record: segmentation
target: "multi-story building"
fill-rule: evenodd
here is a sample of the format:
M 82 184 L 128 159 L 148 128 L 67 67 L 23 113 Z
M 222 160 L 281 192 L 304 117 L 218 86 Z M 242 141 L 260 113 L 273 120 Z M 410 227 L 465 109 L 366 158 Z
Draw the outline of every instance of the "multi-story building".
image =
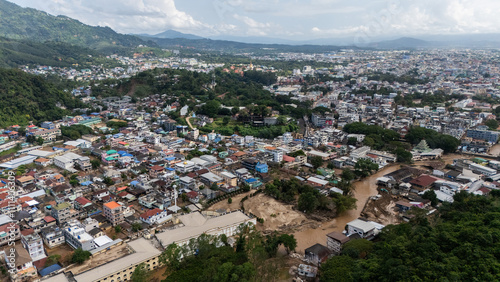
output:
M 200 175 L 200 180 L 206 185 L 210 187 L 210 186 L 214 184 L 218 186 L 222 184 L 223 184 L 223 178 L 211 172 L 210 172 Z
M 335 254 L 337 255 L 341 253 L 342 247 L 342 246 L 350 240 L 350 238 L 339 232 L 332 232 L 328 234 L 327 235 L 327 248 Z
M 79 221 L 75 220 L 71 220 L 65 225 L 64 229 L 65 242 L 75 249 L 81 248 L 83 250 L 88 251 L 96 248 L 95 244 L 94 239 L 91 235 L 86 232 L 84 227 Z
M 52 207 L 51 215 L 54 217 L 59 225 L 65 222 L 70 218 L 71 218 L 71 204 L 66 202 L 64 202 Z
M 104 215 L 111 223 L 114 226 L 124 221 L 124 207 L 120 204 L 114 201 L 112 201 L 107 203 L 103 204 Z
M 319 127 L 331 126 L 333 125 L 335 120 L 334 116 L 330 115 L 325 115 L 317 114 L 313 113 L 311 117 L 311 121 L 314 126 Z
M 26 135 L 31 135 L 37 138 L 41 137 L 43 140 L 47 142 L 56 140 L 58 136 L 61 136 L 61 130 L 57 128 L 52 128 L 54 129 L 42 129 L 32 132 L 30 132 Z
M 220 173 L 220 175 L 224 180 L 227 185 L 232 186 L 237 186 L 238 179 L 237 176 L 229 172 L 225 172 L 227 171 Z
M 61 245 L 65 243 L 65 239 L 64 234 L 62 229 L 56 226 L 52 226 L 44 228 L 41 231 L 41 235 L 43 242 L 44 240 L 45 245 L 51 248 Z
M 157 208 L 150 210 L 140 215 L 140 220 L 150 225 L 157 223 L 162 223 L 172 218 L 172 216 L 168 214 L 167 210 L 163 210 Z
M 473 138 L 474 139 L 483 140 L 494 143 L 497 143 L 500 135 L 500 132 L 491 131 L 485 130 L 479 130 L 469 129 L 471 130 L 467 130 L 467 137 Z
M 21 235 L 21 241 L 23 246 L 28 252 L 33 261 L 37 261 L 46 257 L 43 245 L 42 238 L 36 232 L 35 234 L 32 230 L 31 234 Z

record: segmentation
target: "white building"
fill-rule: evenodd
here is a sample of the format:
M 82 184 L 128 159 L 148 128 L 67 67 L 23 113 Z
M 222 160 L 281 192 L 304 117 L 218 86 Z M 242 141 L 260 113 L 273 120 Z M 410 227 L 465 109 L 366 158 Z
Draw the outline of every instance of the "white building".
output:
M 181 246 L 189 243 L 190 239 L 197 239 L 200 235 L 205 234 L 216 236 L 224 234 L 228 237 L 234 236 L 238 231 L 238 227 L 243 224 L 256 224 L 256 218 L 251 218 L 240 211 L 236 211 L 218 217 L 208 218 L 197 212 L 184 215 L 179 217 L 179 219 L 184 225 L 184 226 L 156 234 L 157 237 L 165 248 L 172 243 L 174 243 Z
M 170 214 L 165 210 L 161 210 L 161 209 L 156 208 L 151 210 L 150 210 L 140 215 L 140 220 L 150 225 L 152 225 L 156 223 L 160 224 L 168 220 L 172 219 L 172 215 Z
M 185 162 L 180 162 L 175 164 L 175 170 L 181 173 L 187 173 L 193 171 L 195 167 L 195 163 L 191 161 L 183 161 Z
M 33 261 L 37 261 L 46 257 L 43 245 L 42 238 L 36 233 L 32 233 L 28 235 L 21 235 L 21 241 L 24 247 L 28 252 Z
M 64 229 L 65 239 L 68 244 L 75 249 L 81 248 L 86 251 L 89 251 L 96 248 L 95 244 L 94 239 L 91 235 L 86 232 L 84 226 L 80 222 L 76 220 L 72 220 L 66 224 Z
M 69 152 L 61 156 L 58 156 L 54 158 L 54 164 L 59 167 L 63 169 L 71 171 L 72 170 L 74 170 L 74 164 L 77 163 L 84 169 L 88 168 L 90 165 L 90 159 L 87 157 L 81 156 L 77 154 Z

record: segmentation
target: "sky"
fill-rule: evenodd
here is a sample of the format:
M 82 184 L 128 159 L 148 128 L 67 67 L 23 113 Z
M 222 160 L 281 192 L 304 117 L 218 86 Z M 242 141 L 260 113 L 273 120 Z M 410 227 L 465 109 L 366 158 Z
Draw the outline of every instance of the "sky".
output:
M 453 34 L 496 33 L 500 32 L 500 18 L 497 14 L 500 9 L 500 1 L 494 0 L 338 0 L 113 0 L 8 0 L 21 6 L 39 9 L 54 15 L 65 15 L 90 25 L 108 26 L 120 33 L 146 34 L 155 34 L 170 29 L 206 37 L 214 37 L 224 35 L 250 37 L 265 37 L 286 39 L 295 41 L 322 38 L 337 38 L 354 37 L 368 41 L 372 38 L 398 36 L 413 36 L 435 34 Z

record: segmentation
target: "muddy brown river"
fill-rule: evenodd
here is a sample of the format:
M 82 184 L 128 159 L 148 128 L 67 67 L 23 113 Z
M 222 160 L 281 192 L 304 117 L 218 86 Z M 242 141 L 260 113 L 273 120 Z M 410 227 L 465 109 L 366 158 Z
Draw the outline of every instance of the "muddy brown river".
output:
M 368 198 L 378 194 L 376 183 L 376 179 L 386 174 L 393 172 L 401 167 L 398 165 L 392 165 L 385 168 L 373 175 L 361 181 L 359 181 L 353 184 L 355 189 L 354 194 L 357 201 L 357 208 L 354 210 L 347 211 L 331 221 L 325 222 L 318 228 L 305 230 L 294 233 L 294 235 L 297 240 L 297 246 L 296 251 L 303 254 L 305 249 L 317 243 L 324 245 L 326 245 L 326 234 L 335 231 L 343 232 L 347 223 L 359 217 Z

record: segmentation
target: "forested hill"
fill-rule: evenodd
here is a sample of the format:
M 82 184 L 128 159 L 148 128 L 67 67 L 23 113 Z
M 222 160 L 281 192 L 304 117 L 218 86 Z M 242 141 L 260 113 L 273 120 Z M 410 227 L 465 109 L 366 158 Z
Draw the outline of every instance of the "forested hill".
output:
M 40 42 L 51 41 L 56 41 L 113 52 L 119 50 L 124 47 L 135 47 L 140 44 L 144 44 L 144 41 L 135 36 L 119 34 L 108 27 L 97 27 L 86 25 L 76 20 L 63 16 L 53 16 L 45 12 L 30 8 L 23 8 L 15 4 L 4 0 L 0 0 L 0 36 L 13 39 L 27 39 Z
M 353 240 L 344 246 L 342 255 L 333 257 L 321 266 L 321 281 L 500 281 L 500 194 L 498 190 L 493 190 L 490 196 L 475 196 L 463 191 L 454 196 L 454 203 L 444 203 L 440 209 L 430 217 L 426 216 L 426 210 L 418 210 L 411 222 L 398 225 L 390 225 L 385 228 L 375 243 L 364 240 Z
M 16 68 L 22 65 L 45 65 L 55 67 L 76 67 L 76 63 L 81 68 L 88 68 L 92 65 L 97 65 L 104 64 L 113 66 L 113 64 L 118 65 L 117 61 L 107 59 L 97 51 L 61 42 L 38 42 L 26 40 L 18 40 L 3 38 L 0 37 L 0 67 L 11 67 Z
M 16 124 L 25 125 L 30 121 L 38 122 L 48 120 L 54 120 L 59 119 L 71 112 L 56 106 L 59 104 L 70 109 L 83 106 L 81 102 L 75 99 L 69 94 L 59 89 L 54 85 L 48 82 L 41 77 L 33 75 L 27 74 L 21 71 L 13 69 L 0 69 L 0 127 L 3 128 L 7 126 Z

